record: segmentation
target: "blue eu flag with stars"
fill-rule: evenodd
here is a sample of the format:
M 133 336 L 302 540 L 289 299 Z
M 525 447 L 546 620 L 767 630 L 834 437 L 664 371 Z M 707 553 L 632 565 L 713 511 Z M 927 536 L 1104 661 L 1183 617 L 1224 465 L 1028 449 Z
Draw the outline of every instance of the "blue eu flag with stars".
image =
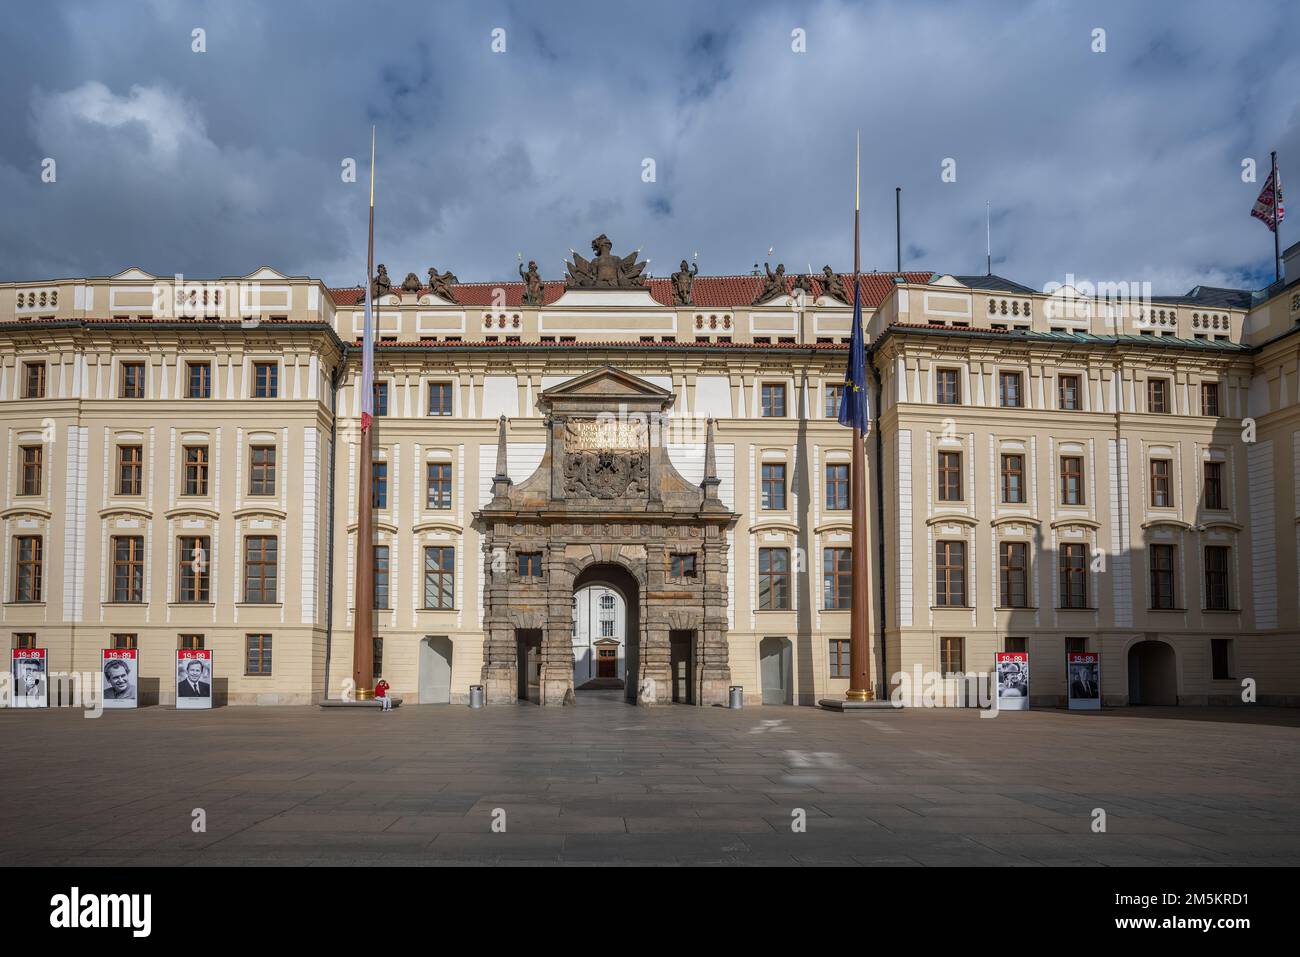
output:
M 868 433 L 870 413 L 865 367 L 866 357 L 858 277 L 855 273 L 851 345 L 845 377 L 845 387 L 838 411 L 838 421 L 843 425 L 852 427 L 860 431 L 864 436 Z

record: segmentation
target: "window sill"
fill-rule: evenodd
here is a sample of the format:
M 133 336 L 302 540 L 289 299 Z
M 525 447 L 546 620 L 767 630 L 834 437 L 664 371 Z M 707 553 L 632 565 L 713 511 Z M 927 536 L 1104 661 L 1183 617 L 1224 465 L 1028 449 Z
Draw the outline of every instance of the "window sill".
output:
M 121 600 L 111 600 L 100 603 L 102 606 L 111 607 L 115 606 L 134 607 L 138 607 L 147 606 L 149 603 L 142 600 L 131 601 Z
M 177 601 L 167 603 L 169 608 L 211 608 L 215 607 L 215 603 L 211 602 L 191 602 Z
M 1148 608 L 1147 610 L 1151 612 L 1174 613 L 1182 614 L 1189 610 L 1185 608 Z
M 1243 610 L 1235 608 L 1203 608 L 1201 613 L 1208 614 L 1233 615 L 1241 614 Z
M 279 608 L 283 607 L 283 603 L 277 602 L 254 602 L 244 601 L 235 603 L 235 608 Z
M 931 605 L 931 611 L 945 611 L 949 610 L 954 611 L 969 611 L 974 610 L 974 606 L 966 605 Z
M 19 600 L 14 600 L 9 602 L 5 602 L 5 606 L 32 607 L 41 607 L 47 603 L 42 600 L 31 601 Z
M 759 608 L 753 610 L 757 614 L 786 613 L 792 612 L 792 608 Z M 826 609 L 829 610 L 844 610 L 842 609 Z
M 997 605 L 995 607 L 995 611 L 1006 611 L 1010 612 L 1025 611 L 1038 611 L 1040 607 L 1024 605 L 1020 606 Z
M 439 608 L 427 607 L 422 607 L 417 609 L 417 611 L 424 612 L 429 612 L 436 613 L 440 612 L 445 613 L 458 611 L 458 609 L 454 607 Z
M 1072 606 L 1068 607 L 1062 606 L 1057 606 L 1055 611 L 1062 612 L 1095 612 L 1099 610 L 1098 607 L 1092 606 Z

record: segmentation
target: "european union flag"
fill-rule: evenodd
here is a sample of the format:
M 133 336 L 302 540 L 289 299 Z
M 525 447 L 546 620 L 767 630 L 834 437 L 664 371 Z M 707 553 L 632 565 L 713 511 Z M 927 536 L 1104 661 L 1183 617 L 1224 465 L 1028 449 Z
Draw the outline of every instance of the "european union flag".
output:
M 866 356 L 858 277 L 855 272 L 853 280 L 854 286 L 853 319 L 851 345 L 845 377 L 845 387 L 838 411 L 838 420 L 841 424 L 855 428 L 865 436 L 869 431 L 870 410 L 866 379 Z

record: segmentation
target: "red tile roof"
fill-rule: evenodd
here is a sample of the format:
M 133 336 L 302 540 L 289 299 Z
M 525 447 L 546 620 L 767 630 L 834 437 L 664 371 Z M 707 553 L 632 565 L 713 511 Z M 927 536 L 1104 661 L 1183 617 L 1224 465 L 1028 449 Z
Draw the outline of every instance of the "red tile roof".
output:
M 700 276 L 695 279 L 692 290 L 694 306 L 701 308 L 731 308 L 749 306 L 762 288 L 764 281 L 762 277 L 750 275 L 731 276 Z M 518 281 L 502 283 L 461 283 L 454 287 L 457 299 L 462 305 L 492 307 L 497 305 L 493 295 L 498 288 L 505 292 L 505 308 L 518 308 L 522 306 L 524 284 Z M 909 283 L 926 283 L 933 274 L 929 271 L 911 271 L 900 273 L 863 273 L 859 277 L 863 306 L 872 309 L 885 300 L 897 276 Z M 666 278 L 649 278 L 648 287 L 653 299 L 663 305 L 672 305 L 671 279 Z M 354 305 L 363 295 L 363 287 L 330 289 L 331 295 L 336 305 Z M 544 283 L 544 304 L 550 305 L 564 293 L 564 284 L 561 280 Z M 815 295 L 820 297 L 822 290 L 820 282 L 814 274 L 813 286 Z M 792 288 L 794 274 L 786 276 L 787 290 Z M 851 274 L 840 274 L 846 285 L 851 279 Z M 429 291 L 423 286 L 420 295 Z

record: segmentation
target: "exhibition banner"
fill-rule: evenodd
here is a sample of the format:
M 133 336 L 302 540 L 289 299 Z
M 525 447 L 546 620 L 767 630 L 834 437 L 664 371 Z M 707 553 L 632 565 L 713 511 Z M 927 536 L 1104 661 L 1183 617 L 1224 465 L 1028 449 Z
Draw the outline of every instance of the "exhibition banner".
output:
M 103 707 L 107 709 L 134 708 L 138 706 L 138 689 L 139 681 L 137 649 L 103 649 L 101 670 Z
M 12 684 L 12 707 L 48 707 L 48 697 L 47 650 L 43 648 L 28 649 L 13 649 L 11 666 Z
M 1068 707 L 1072 710 L 1101 710 L 1100 672 L 1099 652 L 1068 652 L 1067 657 L 1067 671 Z
M 181 709 L 210 709 L 212 705 L 213 670 L 214 666 L 213 651 L 205 649 L 177 650 L 176 679 L 176 708 Z
M 1029 699 L 1029 657 L 1027 652 L 999 652 L 994 654 L 997 679 L 997 693 L 996 706 L 998 710 L 1028 710 L 1030 706 Z

